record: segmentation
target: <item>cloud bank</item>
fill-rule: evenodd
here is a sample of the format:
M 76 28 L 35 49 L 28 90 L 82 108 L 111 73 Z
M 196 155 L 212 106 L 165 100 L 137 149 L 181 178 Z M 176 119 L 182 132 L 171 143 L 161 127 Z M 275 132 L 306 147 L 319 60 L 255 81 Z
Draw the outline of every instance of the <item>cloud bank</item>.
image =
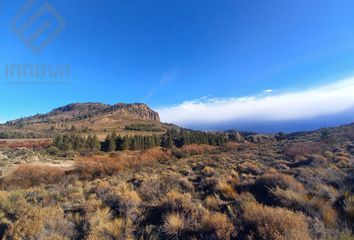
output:
M 263 122 L 274 122 L 297 121 L 316 118 L 324 116 L 339 114 L 348 110 L 354 107 L 354 76 L 337 82 L 300 91 L 272 94 L 272 91 L 267 91 L 267 95 L 252 96 L 237 98 L 229 98 L 225 99 L 215 98 L 203 98 L 196 100 L 183 102 L 182 104 L 174 106 L 161 108 L 157 109 L 163 121 L 177 124 L 184 127 L 200 125 L 205 126 L 213 126 L 224 123 L 234 123 L 237 128 L 237 123 L 246 122 L 260 123 Z

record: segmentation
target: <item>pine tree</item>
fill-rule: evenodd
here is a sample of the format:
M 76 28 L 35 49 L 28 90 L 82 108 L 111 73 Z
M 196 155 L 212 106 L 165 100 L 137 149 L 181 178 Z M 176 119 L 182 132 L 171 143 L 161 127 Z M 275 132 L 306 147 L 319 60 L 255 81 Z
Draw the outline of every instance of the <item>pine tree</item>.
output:
M 117 136 L 115 141 L 116 145 L 116 150 L 121 151 L 123 150 L 123 138 L 119 136 Z
M 117 150 L 116 149 L 116 143 L 114 138 L 112 138 L 112 135 L 107 135 L 103 144 L 103 146 L 102 150 L 108 152 Z
M 62 146 L 61 150 L 67 151 L 71 150 L 73 146 L 72 145 L 71 137 L 67 135 L 64 135 L 63 138 Z
M 128 150 L 130 147 L 131 141 L 130 137 L 126 136 L 123 138 L 122 150 Z
M 95 135 L 94 135 L 92 140 L 93 142 L 93 150 L 98 151 L 100 151 L 101 147 L 101 144 L 97 136 Z
M 58 149 L 62 149 L 63 139 L 61 135 L 57 135 L 54 139 L 53 142 L 53 146 L 57 147 Z

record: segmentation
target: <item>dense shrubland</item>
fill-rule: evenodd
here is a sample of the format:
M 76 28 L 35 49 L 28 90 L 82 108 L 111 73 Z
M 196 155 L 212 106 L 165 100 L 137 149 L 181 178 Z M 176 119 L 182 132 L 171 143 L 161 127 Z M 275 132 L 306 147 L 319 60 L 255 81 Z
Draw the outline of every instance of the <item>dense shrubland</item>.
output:
M 7 239 L 205 239 L 285 239 L 304 240 L 311 239 L 346 240 L 353 239 L 354 215 L 354 200 L 353 141 L 342 134 L 340 140 L 332 141 L 337 136 L 331 133 L 304 135 L 289 138 L 279 134 L 277 141 L 266 139 L 264 135 L 239 141 L 237 135 L 219 134 L 226 140 L 219 144 L 215 138 L 209 142 L 210 133 L 169 133 L 160 137 L 150 136 L 152 144 L 145 137 L 136 137 L 137 147 L 130 148 L 131 142 L 118 152 L 117 135 L 111 134 L 100 145 L 96 137 L 77 138 L 57 137 L 52 144 L 60 150 L 88 149 L 93 155 L 84 155 L 77 157 L 73 166 L 68 169 L 58 167 L 30 164 L 19 165 L 1 177 L 0 206 L 0 235 Z M 167 147 L 160 147 L 163 141 L 173 144 Z M 107 152 L 98 152 L 99 148 Z

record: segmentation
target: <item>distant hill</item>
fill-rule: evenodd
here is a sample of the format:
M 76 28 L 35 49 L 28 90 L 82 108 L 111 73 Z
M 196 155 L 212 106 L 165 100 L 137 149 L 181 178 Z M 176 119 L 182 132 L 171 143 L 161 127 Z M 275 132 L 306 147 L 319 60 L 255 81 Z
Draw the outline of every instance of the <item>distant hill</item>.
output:
M 0 126 L 0 130 L 4 131 L 29 132 L 33 132 L 39 134 L 48 135 L 60 132 L 71 131 L 94 134 L 104 135 L 108 132 L 116 131 L 117 133 L 132 134 L 138 132 L 142 134 L 162 133 L 172 126 L 161 124 L 159 114 L 145 104 L 139 103 L 128 104 L 120 103 L 114 105 L 110 105 L 101 103 L 89 103 L 75 103 L 54 109 L 48 113 L 43 114 L 39 114 L 32 116 L 9 121 Z

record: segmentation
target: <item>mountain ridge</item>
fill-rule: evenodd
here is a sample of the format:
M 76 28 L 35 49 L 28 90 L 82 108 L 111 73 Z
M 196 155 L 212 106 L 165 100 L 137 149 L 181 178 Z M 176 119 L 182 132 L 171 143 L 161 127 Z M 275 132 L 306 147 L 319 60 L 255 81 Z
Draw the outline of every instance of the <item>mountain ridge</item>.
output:
M 69 104 L 59 107 L 55 108 L 49 112 L 42 114 L 38 114 L 31 116 L 8 121 L 4 125 L 13 125 L 20 122 L 31 122 L 31 121 L 44 118 L 57 119 L 74 120 L 72 121 L 81 120 L 87 117 L 92 117 L 96 115 L 102 114 L 113 113 L 124 115 L 127 117 L 136 118 L 138 119 L 139 117 L 144 120 L 150 120 L 160 122 L 160 118 L 158 113 L 152 110 L 150 107 L 143 103 L 133 103 L 129 104 L 123 103 L 119 103 L 111 105 L 97 102 L 86 102 L 82 103 L 73 103 Z
M 144 103 L 117 103 L 113 105 L 95 102 L 85 102 L 83 103 L 73 103 L 58 107 L 46 113 L 21 118 L 9 121 L 0 125 L 0 130 L 7 131 L 16 131 L 42 133 L 56 133 L 66 131 L 72 129 L 79 132 L 92 132 L 96 134 L 101 134 L 114 131 L 132 133 L 128 129 L 130 125 L 136 125 L 149 126 L 156 131 L 164 132 L 168 127 L 161 123 L 159 114 Z

